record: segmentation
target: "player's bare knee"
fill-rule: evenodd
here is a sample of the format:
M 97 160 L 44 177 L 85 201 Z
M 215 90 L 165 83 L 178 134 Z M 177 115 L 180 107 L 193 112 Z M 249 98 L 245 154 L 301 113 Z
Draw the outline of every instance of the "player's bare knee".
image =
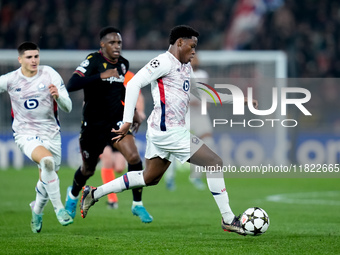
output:
M 145 184 L 147 185 L 145 186 L 153 186 L 158 184 L 161 178 L 155 177 L 151 175 L 145 174 L 145 170 L 144 169 L 144 173 L 143 175 Z
M 86 176 L 90 177 L 94 175 L 95 169 L 95 168 L 87 166 L 82 166 L 81 169 L 81 173 L 85 176 Z
M 47 172 L 55 171 L 55 162 L 53 157 L 52 156 L 48 156 L 46 157 L 45 157 L 41 159 L 39 164 L 41 169 L 43 170 L 41 171 L 49 171 Z
M 105 147 L 101 156 L 101 160 L 102 159 L 104 158 L 102 157 L 111 158 L 112 150 L 110 147 Z
M 128 155 L 126 159 L 129 164 L 133 165 L 139 163 L 141 160 L 139 155 L 138 152 L 134 152 L 136 153 L 130 153 L 132 154 Z
M 121 173 L 124 172 L 125 168 L 126 168 L 125 165 L 123 166 L 117 166 L 115 169 L 114 167 L 114 171 L 117 173 Z

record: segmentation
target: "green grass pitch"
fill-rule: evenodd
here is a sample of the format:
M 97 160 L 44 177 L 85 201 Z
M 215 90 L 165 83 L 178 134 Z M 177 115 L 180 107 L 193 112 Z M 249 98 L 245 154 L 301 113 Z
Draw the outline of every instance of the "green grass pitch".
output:
M 144 204 L 155 220 L 150 224 L 144 224 L 130 212 L 132 195 L 129 190 L 119 194 L 119 209 L 110 211 L 106 206 L 106 197 L 102 198 L 90 211 L 86 219 L 80 218 L 79 207 L 73 224 L 65 227 L 59 224 L 49 202 L 44 211 L 42 231 L 38 234 L 32 234 L 30 227 L 31 212 L 28 204 L 36 197 L 34 189 L 38 176 L 38 170 L 32 166 L 19 171 L 13 169 L 0 171 L 0 254 L 133 254 L 340 254 L 340 179 L 226 179 L 227 190 L 229 194 L 231 206 L 235 214 L 239 214 L 249 207 L 258 206 L 266 210 L 270 218 L 270 227 L 264 235 L 256 237 L 239 235 L 225 232 L 220 227 L 220 214 L 212 196 L 208 190 L 197 191 L 188 180 L 188 171 L 178 171 L 176 178 L 177 190 L 172 192 L 167 191 L 163 179 L 157 186 L 144 188 L 143 198 Z M 66 189 L 72 182 L 74 170 L 63 167 L 59 173 L 62 199 L 65 199 Z M 101 184 L 100 172 L 98 171 L 86 184 L 97 186 Z M 276 195 L 276 201 L 269 201 L 266 197 Z

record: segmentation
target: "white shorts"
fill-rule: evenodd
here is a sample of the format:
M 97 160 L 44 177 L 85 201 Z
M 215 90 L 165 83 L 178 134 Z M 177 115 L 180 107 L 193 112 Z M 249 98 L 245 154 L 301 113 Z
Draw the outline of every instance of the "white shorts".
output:
M 204 143 L 199 138 L 192 134 L 184 127 L 177 128 L 173 128 L 166 131 L 157 131 L 152 128 L 148 128 L 146 136 L 147 143 L 146 147 L 145 158 L 150 159 L 157 157 L 164 158 L 170 161 L 172 161 L 176 158 L 182 163 L 186 162 Z
M 60 134 L 57 134 L 54 138 L 50 138 L 28 135 L 16 135 L 15 138 L 15 142 L 22 152 L 29 158 L 33 161 L 31 156 L 34 149 L 39 146 L 43 146 L 51 152 L 55 162 L 55 170 L 58 171 L 60 167 L 61 163 L 61 138 Z

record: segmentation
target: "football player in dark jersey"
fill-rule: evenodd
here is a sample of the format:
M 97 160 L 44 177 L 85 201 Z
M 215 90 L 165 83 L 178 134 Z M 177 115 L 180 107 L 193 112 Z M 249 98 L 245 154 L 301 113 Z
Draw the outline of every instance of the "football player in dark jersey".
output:
M 112 141 L 112 139 L 116 134 L 110 131 L 113 129 L 119 129 L 123 118 L 125 91 L 123 83 L 125 74 L 129 68 L 129 62 L 125 58 L 121 56 L 122 38 L 119 30 L 113 27 L 105 27 L 100 32 L 100 51 L 89 54 L 86 58 L 77 68 L 67 84 L 67 89 L 70 92 L 82 89 L 84 93 L 83 115 L 80 136 L 80 146 L 83 163 L 74 174 L 73 185 L 68 188 L 65 208 L 74 219 L 80 191 L 88 179 L 93 175 L 100 156 L 106 145 L 112 146 L 112 149 L 121 152 L 128 162 L 128 171 L 131 171 L 143 169 L 142 162 L 131 132 L 119 143 Z M 145 209 L 142 202 L 142 188 L 133 189 L 133 198 L 132 211 L 133 215 L 139 216 L 142 222 L 147 223 L 152 222 L 153 218 Z M 134 124 L 137 131 L 141 121 L 137 111 L 135 111 Z

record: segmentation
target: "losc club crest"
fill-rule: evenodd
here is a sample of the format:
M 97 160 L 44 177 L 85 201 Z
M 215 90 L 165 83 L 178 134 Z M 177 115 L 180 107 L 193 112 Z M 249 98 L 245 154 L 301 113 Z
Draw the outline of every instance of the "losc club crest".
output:
M 45 89 L 47 87 L 42 83 L 41 82 L 38 86 L 38 90 L 41 91 Z
M 126 67 L 122 62 L 121 67 L 123 74 L 127 73 L 126 72 Z
M 198 144 L 199 143 L 199 139 L 196 137 L 192 137 L 192 143 L 194 144 Z

